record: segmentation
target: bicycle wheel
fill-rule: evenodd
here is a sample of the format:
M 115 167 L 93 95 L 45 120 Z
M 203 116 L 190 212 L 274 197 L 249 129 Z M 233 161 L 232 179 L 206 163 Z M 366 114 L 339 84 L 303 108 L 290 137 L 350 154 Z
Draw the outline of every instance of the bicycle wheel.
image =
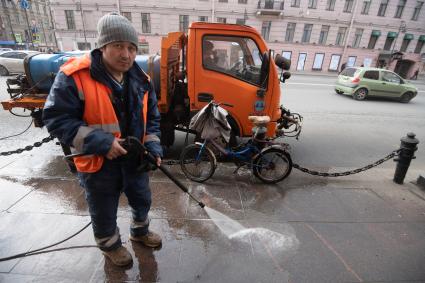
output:
M 292 161 L 289 154 L 282 149 L 274 148 L 268 148 L 263 151 L 254 158 L 253 165 L 253 172 L 255 176 L 265 183 L 276 183 L 286 178 L 290 173 L 292 169 Z
M 203 182 L 207 180 L 214 174 L 216 167 L 216 159 L 214 155 L 208 147 L 204 147 L 201 153 L 201 145 L 197 144 L 192 144 L 185 147 L 180 157 L 180 162 L 181 168 L 186 177 L 194 181 L 199 182 Z

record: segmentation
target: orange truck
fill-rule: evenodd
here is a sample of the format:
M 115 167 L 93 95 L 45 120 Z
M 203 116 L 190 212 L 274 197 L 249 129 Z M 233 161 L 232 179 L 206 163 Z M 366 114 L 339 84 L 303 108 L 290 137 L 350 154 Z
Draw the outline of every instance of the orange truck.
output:
M 269 137 L 280 135 L 299 122 L 299 116 L 292 114 L 280 105 L 281 94 L 280 83 L 289 77 L 290 62 L 279 55 L 272 58 L 272 51 L 268 49 L 266 43 L 259 33 L 252 27 L 240 25 L 196 22 L 191 24 L 188 34 L 181 32 L 172 32 L 162 39 L 161 48 L 161 55 L 146 56 L 138 55 L 135 61 L 153 78 L 158 100 L 158 105 L 161 115 L 162 145 L 171 146 L 174 142 L 175 130 L 190 131 L 187 127 L 191 117 L 211 100 L 233 104 L 231 108 L 224 106 L 229 113 L 228 120 L 231 126 L 233 135 L 243 137 L 251 135 L 252 125 L 247 116 L 268 116 L 272 119 L 267 131 Z M 72 56 L 80 56 L 82 53 L 40 54 L 29 56 L 24 60 L 25 74 L 6 81 L 12 99 L 2 102 L 4 110 L 10 110 L 17 107 L 31 109 L 36 125 L 42 126 L 40 114 L 54 77 L 63 63 Z M 280 78 L 277 66 L 281 69 Z

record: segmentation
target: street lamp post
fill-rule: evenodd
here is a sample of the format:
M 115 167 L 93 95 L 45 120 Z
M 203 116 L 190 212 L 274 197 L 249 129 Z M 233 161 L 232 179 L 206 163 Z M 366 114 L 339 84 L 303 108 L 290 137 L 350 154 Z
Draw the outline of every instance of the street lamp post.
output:
M 86 50 L 88 44 L 87 39 L 85 25 L 85 21 L 83 11 L 83 5 L 82 0 L 79 1 L 81 2 L 77 2 L 77 8 L 79 9 L 82 22 L 83 31 L 84 41 L 84 50 Z
M 393 57 L 394 51 L 397 41 L 398 38 L 401 32 L 404 33 L 406 32 L 406 22 L 401 20 L 398 32 L 393 44 L 390 56 L 388 65 L 393 61 Z

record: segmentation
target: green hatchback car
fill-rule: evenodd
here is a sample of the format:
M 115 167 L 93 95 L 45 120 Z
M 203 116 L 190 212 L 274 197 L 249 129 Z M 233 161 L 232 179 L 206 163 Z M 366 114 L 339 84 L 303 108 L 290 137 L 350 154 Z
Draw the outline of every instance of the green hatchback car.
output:
M 339 75 L 335 87 L 336 93 L 341 94 L 349 95 L 358 100 L 363 100 L 368 97 L 384 97 L 396 99 L 403 103 L 407 103 L 417 95 L 418 91 L 416 87 L 405 80 L 395 73 L 391 71 L 383 69 L 366 67 L 350 67 L 343 70 Z

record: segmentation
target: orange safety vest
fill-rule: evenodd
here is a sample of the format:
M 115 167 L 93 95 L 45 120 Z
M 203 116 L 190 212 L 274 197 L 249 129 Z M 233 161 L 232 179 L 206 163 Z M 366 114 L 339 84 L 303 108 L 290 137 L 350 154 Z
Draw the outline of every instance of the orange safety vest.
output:
M 77 87 L 79 99 L 84 100 L 85 105 L 84 110 L 83 119 L 90 128 L 99 129 L 112 133 L 115 137 L 119 138 L 121 134 L 118 120 L 113 107 L 111 100 L 112 91 L 105 85 L 91 78 L 89 67 L 91 63 L 90 55 L 88 54 L 81 57 L 74 57 L 69 59 L 60 69 L 64 74 L 73 78 Z M 94 155 L 86 155 L 88 156 L 75 157 L 74 162 L 76 167 L 79 172 L 91 173 L 96 172 L 101 168 L 104 160 L 104 156 Z M 144 136 L 146 134 L 147 109 L 148 99 L 148 91 L 144 94 L 142 115 L 144 120 L 145 130 Z

